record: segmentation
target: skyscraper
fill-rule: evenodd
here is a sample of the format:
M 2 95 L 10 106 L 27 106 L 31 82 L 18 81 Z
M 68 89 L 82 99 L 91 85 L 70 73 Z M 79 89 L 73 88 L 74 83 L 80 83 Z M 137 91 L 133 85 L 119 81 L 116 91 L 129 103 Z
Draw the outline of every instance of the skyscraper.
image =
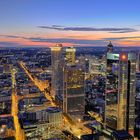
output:
M 134 128 L 135 112 L 135 86 L 136 60 L 136 55 L 133 53 L 126 54 L 126 53 L 117 54 L 111 53 L 107 53 L 107 66 L 106 85 L 106 89 L 105 98 L 106 102 L 105 111 L 105 122 L 106 126 L 111 128 L 113 129 L 120 130 L 124 129 L 127 130 L 131 130 Z
M 52 73 L 52 83 L 51 81 L 52 91 L 53 95 L 59 94 L 58 93 L 60 90 L 60 85 L 61 87 L 60 81 L 62 81 L 61 76 L 63 72 L 62 71 L 63 68 L 61 68 L 62 52 L 62 44 L 56 44 L 56 46 L 52 47 L 51 50 L 51 57 Z
M 89 59 L 86 58 L 85 61 L 85 72 L 88 73 L 89 71 Z
M 140 69 L 140 52 L 138 52 L 137 57 L 137 70 L 139 73 Z
M 66 62 L 70 64 L 75 64 L 75 57 L 76 49 L 72 47 L 68 47 L 67 49 L 66 47 L 66 55 L 65 53 Z
M 113 46 L 111 42 L 111 40 L 107 47 L 107 52 L 112 53 L 113 51 Z
M 84 74 L 84 70 L 82 66 L 78 65 L 71 65 L 67 64 L 65 67 L 64 72 L 64 85 L 63 102 L 63 111 L 66 113 L 73 115 L 82 115 L 84 113 L 85 107 L 85 101 L 84 84 L 84 78 L 85 78 Z

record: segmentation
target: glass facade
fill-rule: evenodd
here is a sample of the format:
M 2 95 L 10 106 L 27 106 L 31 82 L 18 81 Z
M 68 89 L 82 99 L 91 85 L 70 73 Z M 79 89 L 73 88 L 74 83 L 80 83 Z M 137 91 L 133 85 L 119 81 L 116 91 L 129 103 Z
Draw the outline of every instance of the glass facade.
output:
M 75 64 L 75 57 L 76 49 L 72 47 L 68 47 L 67 49 L 66 47 L 66 52 L 65 56 L 66 58 L 66 62 L 70 64 Z
M 136 116 L 135 115 L 135 104 L 136 90 L 136 55 L 135 53 L 132 53 L 128 54 L 128 55 L 130 62 L 130 95 L 129 99 L 130 97 L 129 106 L 129 129 L 133 129 L 134 125 L 134 121 Z
M 76 113 L 80 114 L 84 113 L 85 100 L 84 95 L 85 97 L 84 90 L 84 69 L 79 66 L 75 65 L 66 65 L 64 72 L 64 91 L 63 102 L 63 106 L 64 112 L 71 114 L 75 114 Z
M 117 106 L 118 102 L 118 79 L 119 75 L 118 74 L 119 62 L 120 61 L 116 60 L 107 59 L 107 70 L 106 77 L 107 75 L 106 88 L 106 124 L 112 128 L 115 129 L 117 128 L 117 118 L 118 110 Z
M 51 48 L 51 58 L 52 62 L 51 60 L 52 70 L 52 91 L 53 95 L 60 94 L 62 92 L 62 88 L 63 74 L 62 54 L 62 46 L 61 44 L 57 44 L 57 45 Z
M 107 64 L 106 83 L 106 92 L 105 97 L 106 101 L 105 114 L 105 120 L 106 126 L 110 127 L 113 129 L 119 130 L 126 129 L 124 130 L 133 129 L 135 116 L 134 117 L 135 111 L 134 105 L 135 107 L 135 82 L 136 62 L 136 58 L 134 53 L 128 53 L 130 54 L 123 53 L 119 54 L 107 53 Z

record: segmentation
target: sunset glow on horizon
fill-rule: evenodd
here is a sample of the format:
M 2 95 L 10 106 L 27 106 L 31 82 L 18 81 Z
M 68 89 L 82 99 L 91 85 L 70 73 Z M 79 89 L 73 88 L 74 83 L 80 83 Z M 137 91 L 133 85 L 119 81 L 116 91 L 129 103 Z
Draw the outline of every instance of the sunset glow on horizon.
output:
M 134 46 L 140 46 L 140 20 L 139 15 L 140 11 L 139 4 L 140 6 L 140 1 L 138 0 L 133 1 L 129 0 L 118 0 L 114 1 L 110 0 L 103 1 L 95 0 L 79 1 L 81 0 L 73 1 L 75 0 L 67 1 L 63 0 L 59 1 L 54 0 L 50 1 L 42 0 L 41 1 L 35 0 L 27 0 L 21 1 L 13 0 L 12 3 L 8 0 L 0 0 L 0 15 L 1 19 L 0 26 L 0 47 L 13 47 L 28 46 L 48 47 L 53 46 L 57 43 L 61 43 L 65 46 L 106 46 L 110 40 L 116 46 L 127 46 L 125 47 Z

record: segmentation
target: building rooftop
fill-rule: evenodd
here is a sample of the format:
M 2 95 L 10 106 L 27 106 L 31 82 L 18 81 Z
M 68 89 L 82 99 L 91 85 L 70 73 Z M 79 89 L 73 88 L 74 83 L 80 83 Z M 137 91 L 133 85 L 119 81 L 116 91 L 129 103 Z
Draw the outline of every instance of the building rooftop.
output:
M 130 139 L 134 137 L 127 132 L 128 131 L 122 130 L 116 130 L 118 131 L 114 131 L 113 130 L 112 135 L 118 139 L 119 140 L 121 140 Z
M 54 113 L 62 111 L 57 107 L 49 107 L 49 109 L 48 107 L 46 111 L 50 113 Z
M 81 136 L 81 139 L 84 140 L 95 140 L 100 139 L 98 138 L 102 135 L 99 133 L 95 133 L 97 134 L 90 134 Z

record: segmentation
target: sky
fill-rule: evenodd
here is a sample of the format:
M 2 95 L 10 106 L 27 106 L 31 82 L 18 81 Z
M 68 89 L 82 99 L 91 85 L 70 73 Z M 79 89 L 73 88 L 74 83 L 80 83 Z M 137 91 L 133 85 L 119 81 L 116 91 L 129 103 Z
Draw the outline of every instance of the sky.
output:
M 140 46 L 140 0 L 0 0 L 0 47 L 28 47 L 32 46 L 43 47 L 53 46 L 57 43 L 63 43 L 63 46 L 106 46 L 110 40 L 116 46 L 127 46 L 125 47 L 134 46 Z

